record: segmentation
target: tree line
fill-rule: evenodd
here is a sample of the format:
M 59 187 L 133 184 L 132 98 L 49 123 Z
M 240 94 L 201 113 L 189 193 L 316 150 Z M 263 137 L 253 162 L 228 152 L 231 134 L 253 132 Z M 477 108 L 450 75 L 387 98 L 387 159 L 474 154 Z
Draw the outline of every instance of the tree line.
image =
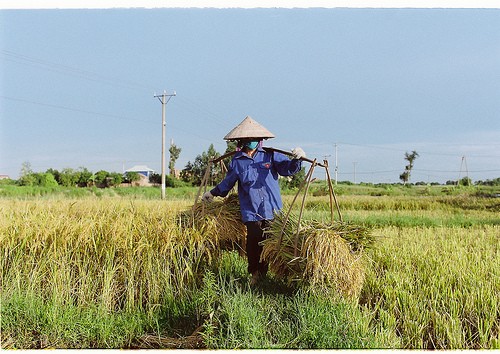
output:
M 91 187 L 95 186 L 101 188 L 114 187 L 124 183 L 132 184 L 140 179 L 139 173 L 135 172 L 120 173 L 101 170 L 94 173 L 83 166 L 77 169 L 65 168 L 60 171 L 50 168 L 44 172 L 34 172 L 29 162 L 24 162 L 21 166 L 20 177 L 15 183 L 22 186 L 33 186 L 54 187 L 58 186 L 73 187 Z M 193 162 L 189 161 L 182 170 L 178 179 L 175 173 L 175 163 L 179 157 L 182 149 L 174 144 L 169 147 L 170 157 L 168 166 L 170 174 L 166 176 L 166 187 L 173 187 L 186 185 L 199 186 L 201 183 L 206 170 L 209 166 L 209 161 L 221 157 L 221 153 L 217 152 L 212 143 L 207 150 L 196 156 Z M 414 161 L 420 155 L 415 151 L 405 154 L 405 159 L 408 163 L 403 173 L 399 176 L 404 185 L 409 184 L 411 172 L 414 166 Z M 208 185 L 214 185 L 220 182 L 224 176 L 222 164 L 212 164 L 210 169 Z M 304 170 L 290 178 L 280 180 L 281 187 L 292 188 L 298 187 L 305 177 L 305 170 Z M 467 176 L 458 181 L 447 181 L 445 185 L 454 185 L 469 186 L 473 185 L 472 180 Z M 477 185 L 500 186 L 500 177 L 492 180 L 478 181 L 473 184 Z M 149 182 L 154 185 L 161 185 L 161 174 L 154 173 L 149 176 Z M 236 150 L 236 142 L 228 141 L 224 154 Z M 232 157 L 221 160 L 226 170 Z M 416 185 L 424 183 L 419 181 Z
M 61 170 L 50 168 L 43 172 L 33 172 L 30 162 L 23 162 L 20 172 L 20 177 L 15 183 L 22 186 L 33 186 L 54 187 L 58 186 L 73 187 L 90 187 L 94 186 L 102 188 L 113 187 L 117 186 L 123 183 L 132 183 L 137 181 L 141 178 L 137 172 L 129 172 L 125 173 L 111 172 L 104 170 L 100 170 L 94 173 L 85 167 L 80 167 L 77 169 L 69 168 L 65 168 Z M 186 184 L 196 186 L 200 186 L 205 171 L 209 165 L 210 160 L 222 156 L 215 149 L 212 143 L 209 147 L 208 150 L 198 155 L 193 162 L 189 161 L 181 172 L 179 178 L 176 177 L 175 170 L 175 163 L 179 157 L 182 149 L 174 144 L 169 147 L 170 159 L 168 165 L 169 173 L 166 177 L 166 187 L 174 187 Z M 213 184 L 217 183 L 223 178 L 221 165 L 212 165 L 209 183 Z M 149 183 L 156 185 L 161 185 L 161 174 L 154 173 L 149 176 Z M 226 152 L 236 149 L 236 143 L 228 142 Z M 227 168 L 230 158 L 223 161 Z

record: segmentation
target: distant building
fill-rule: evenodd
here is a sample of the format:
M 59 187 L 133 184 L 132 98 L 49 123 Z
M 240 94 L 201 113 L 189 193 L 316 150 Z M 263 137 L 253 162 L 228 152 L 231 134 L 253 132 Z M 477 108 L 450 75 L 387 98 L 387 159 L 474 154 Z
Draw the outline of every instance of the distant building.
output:
M 11 178 L 7 175 L 0 175 L 0 180 L 6 179 L 10 179 Z
M 124 171 L 124 173 L 132 172 L 136 172 L 144 176 L 149 178 L 151 174 L 155 173 L 156 172 L 152 169 L 151 169 L 145 165 L 137 165 L 133 167 Z
M 132 183 L 132 185 L 139 186 L 152 186 L 149 182 L 149 177 L 156 172 L 152 169 L 151 169 L 145 165 L 137 165 L 133 167 L 124 171 L 124 175 L 130 172 L 134 172 L 139 174 L 140 180 Z

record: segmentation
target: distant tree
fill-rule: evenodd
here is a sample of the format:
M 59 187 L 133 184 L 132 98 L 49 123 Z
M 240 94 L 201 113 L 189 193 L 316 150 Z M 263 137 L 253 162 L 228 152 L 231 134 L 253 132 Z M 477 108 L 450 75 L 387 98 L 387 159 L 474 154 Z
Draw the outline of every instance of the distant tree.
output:
M 33 174 L 33 171 L 31 167 L 31 163 L 28 161 L 26 161 L 22 163 L 20 173 L 20 177 L 27 176 L 25 175 Z
M 237 141 L 227 141 L 226 144 L 226 149 L 224 153 L 224 155 L 228 153 L 233 152 L 237 150 Z M 226 171 L 232 159 L 232 156 L 230 156 L 226 158 L 221 162 L 225 165 Z M 223 175 L 222 178 L 224 177 Z
M 44 187 L 56 187 L 59 185 L 58 184 L 54 177 L 51 173 L 38 173 L 34 174 L 36 178 L 36 185 Z
M 211 144 L 206 152 L 204 152 L 196 157 L 194 163 L 189 162 L 186 166 L 183 171 L 182 177 L 184 181 L 190 182 L 194 185 L 197 186 L 201 184 L 204 174 L 209 165 L 209 161 L 213 159 L 217 158 L 221 156 L 214 148 L 213 144 Z M 209 179 L 207 183 L 211 185 L 220 182 L 220 165 L 213 165 L 209 175 Z
M 138 172 L 126 172 L 125 177 L 126 182 L 129 183 L 133 184 L 133 182 L 136 182 L 140 180 L 140 176 Z
M 154 184 L 157 185 L 161 185 L 161 175 L 156 173 L 152 173 L 149 178 L 149 182 Z M 166 175 L 165 178 L 165 186 L 168 187 L 176 187 L 176 181 L 178 180 L 168 175 Z M 182 171 L 181 173 L 181 178 L 182 176 Z
M 237 141 L 230 140 L 226 142 L 226 149 L 224 153 L 225 154 L 229 152 L 235 151 L 237 148 Z
M 57 187 L 58 184 L 54 177 L 51 173 L 44 172 L 38 173 L 32 172 L 30 173 L 25 173 L 17 182 L 18 185 L 25 186 L 31 186 L 52 187 Z
M 187 182 L 191 182 L 193 177 L 194 172 L 193 171 L 193 165 L 189 160 L 185 167 L 181 172 L 180 176 L 182 181 Z M 161 183 L 161 179 L 160 182 L 158 183 Z
M 71 168 L 65 168 L 60 172 L 59 177 L 59 182 L 62 186 L 71 187 L 77 185 L 78 179 L 79 179 L 79 175 L 76 171 Z
M 20 172 L 20 176 L 17 182 L 18 185 L 25 186 L 32 186 L 36 184 L 36 178 L 32 169 L 31 166 L 30 162 L 27 161 L 22 163 Z
M 402 174 L 401 173 L 399 177 L 402 182 L 406 185 L 406 184 L 409 180 L 410 176 L 410 172 L 405 168 L 405 170 Z
M 459 180 L 457 184 L 463 186 L 472 186 L 472 180 L 468 177 L 463 177 L 463 178 Z
M 93 185 L 93 173 L 86 168 L 84 167 L 80 167 L 78 171 L 78 178 L 76 182 L 80 187 L 87 187 Z
M 475 183 L 479 185 L 492 186 L 500 186 L 500 178 L 495 178 L 497 179 L 489 180 L 490 179 L 483 181 L 479 181 Z
M 60 182 L 60 172 L 56 169 L 50 168 L 46 170 L 46 173 L 49 173 L 53 175 L 55 180 L 56 180 L 58 184 L 62 184 Z
M 154 184 L 161 185 L 161 175 L 157 173 L 151 173 L 149 177 L 149 182 Z
M 108 172 L 104 170 L 101 170 L 95 173 L 95 184 L 99 187 L 106 187 L 106 178 L 109 176 L 109 172 Z
M 292 176 L 290 177 L 292 178 L 288 179 L 287 180 L 286 186 L 290 189 L 298 188 L 303 181 L 304 181 L 306 173 L 305 172 L 305 168 L 302 168 L 299 172 Z
M 412 168 L 413 170 L 414 161 L 419 155 L 416 151 L 412 151 L 412 153 L 405 152 L 405 160 L 408 161 L 408 165 L 405 166 L 405 170 L 399 177 L 405 185 L 410 179 Z
M 172 188 L 176 186 L 175 184 L 176 184 L 177 179 L 174 178 L 168 175 L 166 176 L 165 177 L 165 186 L 168 187 L 172 187 Z M 161 180 L 160 183 L 161 185 Z
M 33 173 L 31 174 L 27 174 L 22 176 L 18 179 L 17 184 L 21 186 L 32 186 L 36 185 L 37 181 L 36 177 Z
M 170 155 L 169 165 L 170 177 L 171 175 L 174 179 L 175 177 L 175 163 L 179 157 L 181 152 L 181 148 L 176 146 L 175 144 L 171 144 L 169 149 Z
M 5 179 L 0 179 L 0 185 L 16 185 L 17 183 L 17 181 L 15 180 L 13 180 L 9 178 L 3 178 Z
M 111 173 L 110 172 L 106 178 L 106 187 L 113 187 L 117 186 L 121 184 L 123 180 L 123 178 L 122 174 L 115 172 Z

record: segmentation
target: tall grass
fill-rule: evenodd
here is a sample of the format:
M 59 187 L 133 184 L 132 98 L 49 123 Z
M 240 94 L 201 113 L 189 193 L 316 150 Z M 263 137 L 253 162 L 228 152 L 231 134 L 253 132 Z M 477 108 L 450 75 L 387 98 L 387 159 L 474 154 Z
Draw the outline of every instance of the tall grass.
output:
M 381 229 L 381 242 L 371 252 L 373 266 L 368 273 L 362 296 L 364 304 L 374 312 L 374 320 L 380 321 L 383 327 L 392 330 L 402 338 L 404 348 L 431 349 L 464 349 L 499 348 L 500 316 L 500 229 L 495 226 L 472 228 L 402 228 L 390 227 Z
M 32 304 L 40 301 L 55 308 L 82 309 L 88 308 L 107 314 L 112 313 L 155 312 L 159 307 L 175 302 L 196 287 L 196 281 L 205 263 L 209 261 L 206 239 L 194 230 L 176 228 L 176 210 L 159 201 L 152 205 L 142 201 L 127 202 L 103 200 L 69 201 L 15 201 L 8 204 L 2 202 L 0 225 L 2 250 L 1 264 L 2 274 L 2 303 L 14 305 L 13 299 L 26 297 Z M 4 315 L 2 319 L 2 329 L 15 325 Z
M 201 260 L 196 253 L 198 244 L 205 242 L 197 235 L 180 235 L 170 225 L 174 223 L 175 213 L 158 203 L 153 209 L 142 202 L 88 202 L 83 203 L 67 201 L 60 203 L 43 202 L 19 203 L 11 209 L 8 218 L 3 219 L 2 231 L 4 286 L 8 289 L 29 289 L 43 294 L 44 298 L 53 297 L 62 303 L 99 303 L 109 310 L 148 306 L 154 306 L 162 297 L 175 295 L 167 293 L 173 289 L 172 284 L 182 291 L 184 284 Z M 15 278 L 15 283 L 7 283 Z
M 369 253 L 371 264 L 366 270 L 360 305 L 333 295 L 321 295 L 307 288 L 287 285 L 273 273 L 257 288 L 249 288 L 246 260 L 235 252 L 215 252 L 216 242 L 203 233 L 182 223 L 180 214 L 192 204 L 192 198 L 168 202 L 144 198 L 130 200 L 116 195 L 93 197 L 32 197 L 21 200 L 0 198 L 1 288 L 1 348 L 80 348 L 187 347 L 186 343 L 172 340 L 190 336 L 196 329 L 202 332 L 193 345 L 217 349 L 228 348 L 408 348 L 471 349 L 500 347 L 500 266 L 498 201 L 486 199 L 469 200 L 451 197 L 444 202 L 423 198 L 378 199 L 386 197 L 341 197 L 340 202 L 345 220 L 372 225 L 376 241 Z M 329 221 L 329 210 L 326 197 L 313 197 L 305 218 Z
M 179 207 L 162 202 L 128 201 L 118 199 L 86 200 L 2 201 L 0 225 L 2 249 L 1 267 L 2 271 L 2 346 L 12 348 L 124 348 L 138 346 L 166 346 L 173 341 L 164 338 L 188 334 L 204 323 L 203 338 L 207 346 L 213 348 L 325 348 L 376 347 L 378 342 L 369 326 L 369 318 L 362 314 L 354 303 L 332 301 L 311 293 L 290 289 L 283 293 L 276 293 L 276 289 L 286 287 L 278 280 L 269 280 L 264 291 L 249 288 L 246 270 L 246 260 L 235 252 L 224 253 L 218 258 L 210 258 L 212 242 L 194 229 L 180 226 Z M 332 318 L 335 322 L 325 325 Z

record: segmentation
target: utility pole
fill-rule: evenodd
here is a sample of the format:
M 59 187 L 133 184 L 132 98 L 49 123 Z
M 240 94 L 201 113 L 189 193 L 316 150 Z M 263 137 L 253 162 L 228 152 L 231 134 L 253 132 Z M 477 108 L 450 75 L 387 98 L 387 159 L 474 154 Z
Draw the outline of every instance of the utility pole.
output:
M 325 171 L 325 179 L 328 183 L 329 182 L 328 179 L 328 174 L 326 170 Z M 323 156 L 324 160 L 327 160 L 328 157 L 331 157 L 331 155 L 325 155 Z
M 337 185 L 338 174 L 338 170 L 337 153 L 337 144 L 335 143 L 335 173 L 335 185 Z
M 165 174 L 165 141 L 166 121 L 165 116 L 166 104 L 170 101 L 171 97 L 176 96 L 176 92 L 174 90 L 173 94 L 167 94 L 165 90 L 164 90 L 163 94 L 159 95 L 154 94 L 154 97 L 158 98 L 162 105 L 162 141 L 161 164 L 161 198 L 165 200 L 165 179 L 166 181 Z
M 353 162 L 354 170 L 354 184 L 356 184 L 356 166 L 357 162 Z

